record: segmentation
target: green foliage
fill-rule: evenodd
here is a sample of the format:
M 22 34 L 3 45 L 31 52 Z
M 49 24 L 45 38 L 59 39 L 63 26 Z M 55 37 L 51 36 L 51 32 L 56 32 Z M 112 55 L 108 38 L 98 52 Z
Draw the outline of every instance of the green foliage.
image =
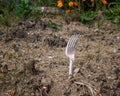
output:
M 4 34 L 5 33 L 0 30 L 0 36 Z
M 95 19 L 97 15 L 97 11 L 84 11 L 80 13 L 81 12 L 75 11 L 70 12 L 72 13 L 66 14 L 65 13 L 64 19 L 65 17 L 65 21 L 69 23 L 71 21 L 79 21 L 83 23 L 89 22 L 94 20 Z M 87 25 L 90 27 L 93 27 L 89 25 Z
M 119 7 L 120 4 L 114 4 L 113 2 L 114 6 L 114 7 L 111 8 L 111 7 L 105 10 L 104 13 L 105 14 L 104 18 L 108 20 L 112 20 L 114 24 L 115 23 L 120 23 L 120 5 Z
M 13 58 L 13 54 L 11 53 L 9 53 L 8 56 L 9 59 Z
M 27 19 L 30 15 L 32 11 L 39 10 L 39 7 L 35 6 L 32 6 L 32 4 L 30 4 L 30 0 L 21 0 L 17 3 L 19 4 L 16 4 L 14 12 L 15 15 L 20 18 L 26 18 L 27 16 Z
M 55 23 L 50 20 L 46 22 L 46 25 L 54 29 L 59 30 L 60 30 L 62 26 Z
M 34 0 L 35 4 L 35 5 L 44 6 L 56 6 L 56 0 Z
M 14 8 L 14 2 L 10 1 L 8 2 L 0 2 L 0 24 L 9 26 L 10 23 L 14 21 L 15 20 L 10 19 L 14 17 L 12 11 Z
M 17 4 L 16 4 L 14 12 L 16 16 L 20 17 L 21 18 L 28 16 L 28 15 L 31 11 L 29 3 L 29 0 L 19 0 L 21 1 Z
M 101 0 L 94 0 L 94 2 L 93 4 L 90 0 L 86 0 L 84 3 L 82 0 L 64 0 L 63 5 L 65 8 L 63 8 L 64 12 L 66 9 L 66 7 L 66 5 L 68 9 L 69 7 L 71 11 L 70 12 L 72 13 L 66 14 L 64 13 L 68 19 L 68 21 L 75 20 L 77 20 L 84 23 L 84 22 L 88 22 L 94 20 L 96 17 L 99 10 L 103 11 L 104 19 L 111 20 L 114 22 L 112 23 L 120 23 L 120 4 L 119 0 L 109 0 L 106 5 L 102 4 Z M 44 13 L 42 12 L 40 12 L 39 7 L 43 6 L 50 7 L 56 7 L 57 5 L 57 1 L 51 0 L 1 0 L 0 3 L 0 24 L 9 26 L 12 23 L 22 19 L 29 18 L 33 19 L 38 17 L 42 15 L 43 17 Z M 50 21 L 48 22 L 48 26 L 52 26 L 51 27 L 56 29 L 60 29 L 60 26 L 59 26 L 55 24 Z M 74 6 L 72 7 L 68 6 L 69 1 L 78 2 L 78 6 Z
M 92 11 L 89 11 L 82 13 L 79 19 L 79 21 L 84 22 L 94 20 L 94 19 L 97 15 L 97 12 Z
M 14 22 L 10 19 L 12 18 L 12 14 L 9 13 L 7 9 L 3 9 L 1 10 L 5 13 L 1 14 L 0 15 L 0 24 L 3 25 L 9 26 L 11 22 Z
M 11 0 L 7 2 L 6 0 L 5 1 L 1 1 L 0 4 L 0 24 L 3 25 L 8 26 L 12 23 L 29 16 L 32 11 L 38 10 L 38 7 L 34 6 L 31 6 L 30 4 L 30 0 L 21 0 L 15 1 L 17 0 Z

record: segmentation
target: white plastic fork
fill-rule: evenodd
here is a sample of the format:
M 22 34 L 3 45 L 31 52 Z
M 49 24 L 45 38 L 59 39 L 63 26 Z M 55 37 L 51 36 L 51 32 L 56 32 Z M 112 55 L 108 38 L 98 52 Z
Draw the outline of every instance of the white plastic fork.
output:
M 78 35 L 72 35 L 67 44 L 65 52 L 66 56 L 69 57 L 70 62 L 69 65 L 69 78 L 71 78 L 73 73 L 73 66 L 75 58 L 75 45 L 78 38 Z

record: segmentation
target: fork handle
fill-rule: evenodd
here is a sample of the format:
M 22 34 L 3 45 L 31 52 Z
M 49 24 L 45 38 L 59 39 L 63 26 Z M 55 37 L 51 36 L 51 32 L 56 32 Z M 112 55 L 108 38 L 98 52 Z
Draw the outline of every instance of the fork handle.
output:
M 70 59 L 69 72 L 69 76 L 71 77 L 73 73 L 73 66 L 74 60 Z

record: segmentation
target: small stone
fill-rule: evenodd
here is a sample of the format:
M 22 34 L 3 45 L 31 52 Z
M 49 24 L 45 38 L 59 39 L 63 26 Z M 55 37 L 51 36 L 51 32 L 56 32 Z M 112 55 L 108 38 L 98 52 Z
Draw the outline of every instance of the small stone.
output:
M 114 48 L 113 52 L 116 53 L 118 52 L 118 49 L 116 48 Z
M 118 41 L 120 38 L 118 35 L 117 37 Z
M 54 58 L 54 56 L 48 56 L 49 60 L 50 59 Z
M 36 94 L 32 93 L 31 92 L 31 96 L 34 96 Z
M 74 73 L 79 73 L 80 72 L 80 68 L 76 68 L 74 71 Z
M 94 31 L 94 32 L 98 32 L 99 30 L 97 27 Z
M 114 53 L 117 53 L 115 54 L 120 55 L 120 48 L 116 48 L 115 50 L 114 48 Z
M 46 84 L 47 82 L 47 81 L 44 76 L 43 78 L 42 76 L 41 83 Z

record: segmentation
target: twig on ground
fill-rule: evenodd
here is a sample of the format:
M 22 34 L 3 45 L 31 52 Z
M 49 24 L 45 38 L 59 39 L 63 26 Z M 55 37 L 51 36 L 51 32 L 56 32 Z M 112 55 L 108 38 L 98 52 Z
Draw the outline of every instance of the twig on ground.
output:
M 93 87 L 91 84 L 84 82 L 75 82 L 75 84 L 77 84 L 85 86 L 90 90 L 92 96 L 97 96 L 98 94 L 97 95 L 98 91 L 98 90 L 94 88 Z M 102 96 L 100 93 L 99 96 Z

